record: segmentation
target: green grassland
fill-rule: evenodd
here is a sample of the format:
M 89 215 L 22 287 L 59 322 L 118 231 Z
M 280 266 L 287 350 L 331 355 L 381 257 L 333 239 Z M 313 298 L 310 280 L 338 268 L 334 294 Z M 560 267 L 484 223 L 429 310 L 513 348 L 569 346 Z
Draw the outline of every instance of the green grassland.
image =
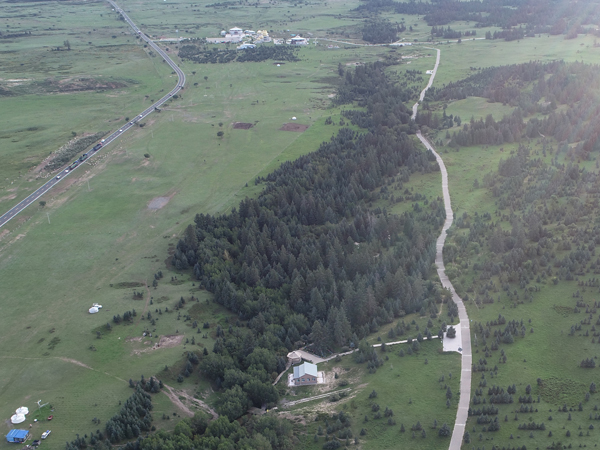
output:
M 471 68 L 481 68 L 522 63 L 532 60 L 549 61 L 553 60 L 578 61 L 595 64 L 600 61 L 600 49 L 594 46 L 594 37 L 589 35 L 579 35 L 577 39 L 568 40 L 561 36 L 555 36 L 541 35 L 541 37 L 529 38 L 517 41 L 507 42 L 503 40 L 466 40 L 461 43 L 441 43 L 437 45 L 441 52 L 441 59 L 434 85 L 440 87 L 451 81 L 458 80 L 469 76 L 472 72 Z
M 338 360 L 319 365 L 319 369 L 325 372 L 326 379 L 335 390 L 349 389 L 347 396 L 334 403 L 329 397 L 293 406 L 281 414 L 286 418 L 290 412 L 297 422 L 303 424 L 299 429 L 302 448 L 313 449 L 322 448 L 326 433 L 325 416 L 341 411 L 350 414 L 352 435 L 360 439 L 361 448 L 404 448 L 427 449 L 447 448 L 450 439 L 438 437 L 438 429 L 445 423 L 453 427 L 458 396 L 460 365 L 460 356 L 456 354 L 441 354 L 441 342 L 422 343 L 420 351 L 410 356 L 399 357 L 400 348 L 406 349 L 405 343 L 388 347 L 388 351 L 379 353 L 385 363 L 374 373 L 367 373 L 366 364 L 357 364 L 350 355 Z M 320 394 L 323 389 L 319 386 L 288 388 L 285 399 L 291 401 Z M 394 425 L 388 425 L 388 418 L 382 414 L 386 407 L 393 411 Z M 413 439 L 411 426 L 421 424 L 427 436 L 423 438 L 420 431 L 416 431 Z M 446 390 L 449 386 L 453 395 L 450 409 L 446 405 Z M 371 406 L 378 403 L 382 417 L 377 420 Z M 324 432 L 315 443 L 314 437 L 320 426 Z M 368 398 L 373 390 L 377 393 L 377 398 Z M 362 428 L 367 432 L 364 436 L 359 435 Z M 438 424 L 437 429 L 432 428 L 435 420 Z M 332 377 L 337 372 L 339 379 Z M 403 424 L 406 431 L 400 431 Z M 329 424 L 335 423 L 329 418 Z
M 446 114 L 449 115 L 459 116 L 464 122 L 468 121 L 472 116 L 475 120 L 484 119 L 488 114 L 492 114 L 493 117 L 501 119 L 505 115 L 510 115 L 514 109 L 513 107 L 499 103 L 500 102 L 491 103 L 480 97 L 468 97 L 468 98 L 451 102 L 446 109 Z M 460 127 L 455 127 L 449 131 L 457 130 Z
M 492 304 L 476 305 L 472 300 L 466 303 L 472 324 L 473 354 L 474 363 L 485 357 L 489 368 L 498 367 L 496 374 L 473 372 L 471 398 L 477 389 L 481 387 L 485 398 L 489 387 L 496 385 L 505 389 L 512 384 L 516 385 L 515 403 L 508 405 L 499 405 L 500 431 L 485 433 L 484 424 L 477 424 L 477 417 L 471 417 L 467 425 L 472 442 L 462 448 L 475 448 L 483 446 L 523 445 L 544 448 L 558 441 L 574 447 L 591 446 L 597 442 L 597 393 L 586 399 L 590 384 L 600 380 L 595 369 L 583 369 L 578 364 L 585 358 L 597 358 L 599 351 L 593 338 L 596 315 L 594 308 L 584 315 L 585 307 L 577 312 L 576 301 L 592 305 L 597 298 L 597 290 L 579 286 L 577 282 L 562 281 L 556 285 L 547 280 L 531 284 L 540 291 L 534 291 L 532 300 L 516 302 L 510 300 L 501 289 L 490 294 L 496 301 Z M 508 157 L 517 148 L 516 143 L 511 145 L 462 148 L 458 151 L 445 147 L 438 147 L 448 170 L 453 209 L 456 217 L 488 213 L 495 217 L 495 199 L 484 187 L 473 187 L 476 179 L 480 184 L 484 174 L 497 170 L 499 161 Z M 525 337 L 516 339 L 514 344 L 502 344 L 499 349 L 486 355 L 485 347 L 490 345 L 490 338 L 485 344 L 477 330 L 478 323 L 486 324 L 498 318 L 499 313 L 509 320 L 523 321 L 527 330 Z M 456 289 L 472 298 L 475 294 L 468 287 L 478 280 L 475 271 L 469 269 L 476 263 L 483 261 L 483 255 L 477 245 L 473 245 L 467 258 L 459 258 L 445 266 Z M 498 120 L 506 113 L 506 106 L 486 103 L 486 99 L 471 98 L 449 104 L 447 113 L 460 114 L 464 121 L 469 110 L 476 119 L 490 113 Z M 530 384 L 534 403 L 525 405 L 534 412 L 522 412 L 517 397 L 526 395 L 525 388 Z M 549 163 L 553 155 L 542 156 L 540 141 L 532 140 L 528 143 L 536 157 Z M 456 246 L 458 241 L 454 236 L 465 235 L 469 230 L 453 227 L 449 230 L 450 240 L 446 246 Z M 519 425 L 532 422 L 544 424 L 545 430 L 519 430 Z M 571 335 L 571 326 L 578 326 L 585 317 L 592 321 Z M 580 166 L 593 170 L 596 156 L 592 155 L 592 161 L 579 161 Z M 560 162 L 569 163 L 562 154 L 554 157 Z M 561 229 L 551 227 L 558 237 L 562 234 Z M 508 361 L 502 362 L 501 351 L 505 352 Z M 566 403 L 568 412 L 558 412 Z M 443 138 L 445 131 L 438 134 L 439 139 Z M 580 297 L 572 297 L 579 289 Z M 500 281 L 494 278 L 494 282 L 499 286 Z M 511 227 L 506 221 L 502 226 Z
M 4 9 L 0 19 L 1 29 L 16 33 L 30 31 L 32 35 L 0 40 L 3 62 L 0 72 L 0 87 L 10 94 L 1 96 L 0 119 L 4 125 L 1 134 L 3 164 L 0 170 L 0 204 L 3 210 L 9 209 L 42 183 L 50 174 L 37 168 L 43 160 L 73 137 L 73 133 L 80 135 L 116 129 L 128 117 L 149 105 L 174 83 L 171 72 L 158 57 L 150 58 L 122 22 L 110 15 L 104 3 L 66 4 L 59 7 L 64 14 L 60 14 L 48 3 L 37 4 L 35 8 L 27 8 L 28 14 L 23 14 L 18 3 Z M 63 43 L 68 40 L 72 49 L 67 50 Z

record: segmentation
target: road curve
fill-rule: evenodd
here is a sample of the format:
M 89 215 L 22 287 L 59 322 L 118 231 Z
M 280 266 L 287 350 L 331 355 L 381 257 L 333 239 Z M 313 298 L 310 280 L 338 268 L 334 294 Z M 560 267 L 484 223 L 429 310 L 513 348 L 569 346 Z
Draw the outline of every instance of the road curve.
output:
M 149 107 L 140 113 L 131 121 L 111 134 L 102 141 L 102 146 L 98 151 L 88 150 L 86 158 L 90 158 L 114 141 L 131 128 L 135 126 L 136 122 L 140 121 L 153 112 L 180 91 L 185 84 L 186 78 L 183 72 L 169 57 L 165 52 L 148 37 L 144 34 L 118 5 L 112 0 L 107 0 L 113 7 L 116 12 L 121 15 L 139 37 L 143 40 L 166 61 L 169 65 L 176 73 L 178 77 L 177 85 L 168 93 Z M 43 185 L 12 208 L 0 216 L 0 228 L 12 219 L 63 180 L 73 172 L 81 167 L 79 165 L 72 169 L 64 168 Z
M 417 136 L 426 148 L 434 154 L 442 175 L 442 187 L 446 218 L 441 233 L 436 242 L 436 257 L 435 262 L 440 280 L 443 286 L 451 291 L 453 300 L 457 306 L 460 321 L 462 341 L 461 372 L 459 399 L 457 414 L 449 448 L 449 450 L 460 450 L 462 443 L 468 417 L 468 412 L 470 399 L 472 356 L 469 319 L 462 299 L 457 295 L 453 286 L 445 272 L 445 267 L 443 259 L 443 249 L 448 230 L 453 222 L 453 214 L 448 186 L 448 174 L 444 163 L 441 157 L 426 138 L 418 131 Z M 432 84 L 440 62 L 440 50 L 436 48 L 437 52 L 436 64 L 428 84 L 421 93 L 419 101 L 423 101 L 426 91 Z M 413 107 L 412 119 L 415 119 L 419 103 L 418 101 Z

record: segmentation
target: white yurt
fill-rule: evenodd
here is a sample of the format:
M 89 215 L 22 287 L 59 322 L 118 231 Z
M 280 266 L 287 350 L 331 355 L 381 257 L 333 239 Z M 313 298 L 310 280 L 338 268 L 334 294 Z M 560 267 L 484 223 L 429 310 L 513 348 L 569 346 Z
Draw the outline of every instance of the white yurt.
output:
M 18 424 L 24 422 L 26 419 L 25 415 L 21 414 L 16 414 L 11 417 L 11 423 L 14 424 Z
M 98 313 L 99 311 L 98 307 L 94 306 L 89 309 L 89 313 L 92 314 Z
M 29 411 L 27 407 L 22 407 L 24 406 L 20 407 L 15 411 L 17 415 L 22 414 L 20 415 L 25 415 L 29 414 Z

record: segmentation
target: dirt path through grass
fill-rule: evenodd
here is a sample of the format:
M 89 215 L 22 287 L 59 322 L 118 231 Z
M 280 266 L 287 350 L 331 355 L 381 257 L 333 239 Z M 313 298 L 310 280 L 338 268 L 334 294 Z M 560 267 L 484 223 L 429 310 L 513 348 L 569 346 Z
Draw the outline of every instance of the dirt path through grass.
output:
M 193 417 L 195 413 L 182 401 L 180 397 L 182 397 L 189 402 L 193 404 L 212 415 L 212 420 L 216 420 L 219 416 L 216 412 L 205 403 L 198 399 L 193 397 L 183 390 L 177 390 L 172 387 L 165 384 L 164 387 L 165 388 L 162 392 L 166 394 L 173 404 L 183 411 L 183 412 L 190 417 Z
M 89 366 L 82 362 L 71 358 L 64 357 L 60 357 L 50 357 L 49 358 L 58 359 L 65 362 L 72 364 L 100 373 L 102 373 L 108 376 L 116 379 L 123 382 L 127 382 L 127 381 L 117 376 L 111 374 L 107 372 L 102 372 Z M 29 357 L 7 356 L 0 356 L 0 358 L 9 359 L 35 360 L 47 360 L 48 357 Z

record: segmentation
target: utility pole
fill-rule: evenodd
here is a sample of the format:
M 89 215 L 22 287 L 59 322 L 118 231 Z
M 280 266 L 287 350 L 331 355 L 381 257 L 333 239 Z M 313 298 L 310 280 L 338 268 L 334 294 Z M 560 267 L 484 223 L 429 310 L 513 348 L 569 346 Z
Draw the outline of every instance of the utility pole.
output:
M 50 222 L 49 213 L 47 212 L 48 223 L 50 224 Z
M 91 191 L 89 183 L 89 178 L 87 181 L 88 188 L 88 192 Z

